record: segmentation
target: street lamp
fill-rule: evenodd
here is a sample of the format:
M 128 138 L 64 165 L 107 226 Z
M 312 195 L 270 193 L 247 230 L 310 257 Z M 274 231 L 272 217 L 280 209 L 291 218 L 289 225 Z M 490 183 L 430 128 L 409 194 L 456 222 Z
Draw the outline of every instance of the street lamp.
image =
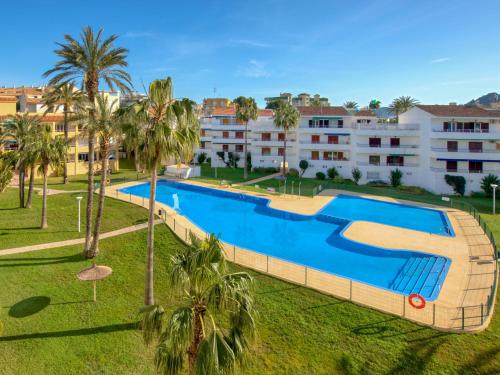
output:
M 496 211 L 496 188 L 499 186 L 496 184 L 492 184 L 490 185 L 493 190 L 493 215 L 495 215 Z
M 80 234 L 81 230 L 81 218 L 80 220 L 81 214 L 81 201 L 83 198 L 82 196 L 78 196 L 76 197 L 78 204 L 78 231 Z

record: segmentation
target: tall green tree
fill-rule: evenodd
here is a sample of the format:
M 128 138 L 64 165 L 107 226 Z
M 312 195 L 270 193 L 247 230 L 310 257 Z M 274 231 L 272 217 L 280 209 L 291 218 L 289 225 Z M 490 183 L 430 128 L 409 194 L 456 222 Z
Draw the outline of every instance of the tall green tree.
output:
M 47 218 L 47 187 L 49 167 L 56 168 L 62 166 L 66 157 L 67 151 L 67 144 L 62 136 L 54 137 L 51 125 L 49 124 L 39 124 L 37 131 L 38 136 L 32 141 L 35 145 L 31 147 L 38 149 L 39 159 L 40 164 L 39 168 L 43 176 L 42 212 L 41 223 L 41 229 L 45 229 L 48 227 Z
M 101 163 L 99 196 L 98 207 L 92 237 L 92 241 L 89 252 L 88 257 L 94 257 L 97 255 L 100 232 L 100 228 L 104 212 L 104 207 L 106 192 L 107 179 L 109 167 L 110 150 L 112 145 L 120 134 L 120 125 L 119 120 L 114 110 L 118 105 L 117 101 L 110 102 L 107 97 L 97 94 L 93 110 L 94 116 L 89 119 L 89 126 L 95 134 L 99 146 L 100 164 Z
M 123 146 L 127 152 L 129 157 L 133 152 L 134 158 L 135 168 L 137 172 L 142 172 L 143 168 L 140 162 L 139 149 L 143 135 L 144 128 L 143 124 L 134 121 L 134 117 L 128 108 L 121 108 L 116 111 L 117 117 L 121 127 L 121 141 Z
M 103 38 L 103 32 L 101 28 L 97 33 L 88 25 L 82 30 L 79 41 L 68 34 L 64 35 L 65 43 L 57 43 L 58 47 L 54 53 L 61 59 L 55 63 L 54 67 L 44 73 L 44 77 L 52 76 L 48 84 L 57 85 L 71 82 L 80 81 L 89 103 L 94 103 L 98 92 L 100 82 L 104 82 L 112 91 L 116 88 L 127 93 L 132 85 L 130 75 L 123 69 L 129 65 L 126 60 L 128 53 L 127 49 L 120 47 L 115 47 L 117 36 L 113 35 L 107 38 Z M 86 212 L 86 231 L 84 255 L 90 256 L 93 204 L 95 135 L 91 130 L 88 134 L 88 192 Z M 94 117 L 93 106 L 89 105 L 89 117 Z
M 258 112 L 257 105 L 254 99 L 250 97 L 240 96 L 233 100 L 235 105 L 236 113 L 236 117 L 239 121 L 243 122 L 245 127 L 244 136 L 244 179 L 246 180 L 248 176 L 247 163 L 247 144 L 248 122 L 251 120 L 256 120 L 258 116 Z
M 76 107 L 82 105 L 86 98 L 82 91 L 78 90 L 75 86 L 73 82 L 65 82 L 56 86 L 44 95 L 44 104 L 47 109 L 47 112 L 53 112 L 57 110 L 59 106 L 62 106 L 64 119 L 63 118 L 64 138 L 67 144 L 69 144 L 69 123 L 70 117 Z M 64 184 L 68 184 L 68 173 L 66 159 L 64 163 L 63 180 Z
M 381 105 L 381 101 L 377 100 L 378 99 L 375 99 L 371 100 L 368 107 L 373 110 L 375 109 L 379 109 Z
M 287 139 L 287 135 L 290 130 L 294 129 L 298 126 L 300 118 L 300 114 L 298 110 L 293 106 L 290 103 L 280 102 L 277 108 L 274 112 L 274 125 L 279 129 L 283 130 L 284 136 L 283 143 L 284 147 L 283 154 L 283 166 L 282 170 L 283 176 L 285 176 L 287 167 L 286 166 L 286 155 Z
M 154 253 L 154 223 L 157 175 L 158 169 L 162 163 L 180 159 L 186 147 L 195 147 L 199 139 L 199 122 L 192 112 L 193 107 L 185 101 L 175 101 L 173 94 L 173 80 L 169 77 L 165 79 L 155 80 L 150 84 L 147 98 L 131 106 L 129 110 L 137 124 L 143 127 L 142 137 L 139 141 L 139 154 L 142 163 L 151 173 L 148 226 L 146 272 L 144 305 L 154 305 L 153 265 Z
M 402 96 L 393 100 L 393 101 L 389 107 L 389 109 L 396 117 L 397 121 L 399 121 L 399 115 L 409 110 L 418 104 L 419 104 L 419 101 L 409 96 Z
M 161 305 L 149 306 L 143 309 L 143 335 L 146 343 L 151 343 L 157 339 L 155 363 L 158 373 L 172 375 L 182 373 L 186 361 L 189 367 L 189 374 L 203 375 L 232 373 L 236 366 L 250 346 L 255 333 L 254 304 L 252 293 L 252 279 L 247 272 L 228 273 L 227 267 L 220 242 L 213 234 L 201 241 L 191 233 L 191 247 L 182 247 L 171 257 L 170 264 L 169 280 L 173 290 L 180 294 L 179 305 L 169 317 Z
M 3 139 L 6 141 L 14 141 L 17 145 L 17 159 L 16 168 L 19 173 L 19 206 L 24 209 L 25 206 L 25 182 L 27 169 L 29 166 L 30 154 L 27 146 L 31 135 L 32 129 L 38 125 L 40 121 L 40 117 L 35 115 L 31 115 L 27 113 L 19 113 L 9 117 L 3 124 L 4 132 Z
M 348 111 L 352 112 L 356 111 L 358 107 L 358 103 L 354 101 L 346 101 L 343 105 Z

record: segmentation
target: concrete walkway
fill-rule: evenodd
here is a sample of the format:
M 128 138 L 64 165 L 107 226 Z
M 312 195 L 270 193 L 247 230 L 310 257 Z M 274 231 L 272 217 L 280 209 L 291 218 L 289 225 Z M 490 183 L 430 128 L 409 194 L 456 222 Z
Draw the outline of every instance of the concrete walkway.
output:
M 282 172 L 279 172 L 272 174 L 258 178 L 244 182 L 238 183 L 238 185 L 252 185 L 257 183 L 260 182 L 274 178 L 282 175 Z
M 66 240 L 48 243 L 32 245 L 2 250 L 0 250 L 0 256 L 30 252 L 35 251 L 55 248 L 75 245 L 79 244 L 83 244 L 85 242 L 85 238 L 78 238 L 76 239 Z M 100 239 L 104 239 L 113 237 L 128 233 L 138 231 L 147 228 L 148 222 L 140 224 L 131 226 L 108 232 L 100 234 Z M 160 218 L 155 221 L 155 225 L 163 222 Z

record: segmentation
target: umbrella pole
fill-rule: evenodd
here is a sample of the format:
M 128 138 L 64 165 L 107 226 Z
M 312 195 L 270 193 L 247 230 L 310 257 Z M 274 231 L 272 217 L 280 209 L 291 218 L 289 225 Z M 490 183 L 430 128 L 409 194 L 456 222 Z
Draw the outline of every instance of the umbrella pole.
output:
M 94 280 L 93 283 L 93 302 L 96 302 L 96 280 Z

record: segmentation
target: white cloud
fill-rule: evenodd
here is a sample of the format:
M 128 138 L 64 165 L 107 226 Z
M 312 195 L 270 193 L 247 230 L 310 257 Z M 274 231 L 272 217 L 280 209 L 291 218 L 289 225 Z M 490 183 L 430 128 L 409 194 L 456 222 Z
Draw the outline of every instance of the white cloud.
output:
M 140 32 L 128 32 L 123 35 L 123 37 L 128 38 L 133 38 L 131 39 L 140 38 L 151 38 L 155 36 L 156 34 L 152 32 L 142 31 Z
M 265 63 L 254 59 L 251 59 L 246 66 L 240 68 L 237 73 L 239 75 L 253 78 L 257 78 L 268 77 L 271 75 L 269 71 L 267 71 Z
M 449 57 L 445 57 L 441 58 L 437 58 L 430 61 L 431 64 L 437 64 L 447 62 L 451 60 Z
M 269 48 L 273 47 L 270 44 L 258 41 L 246 39 L 239 39 L 237 40 L 232 40 L 231 39 L 230 44 L 237 45 L 241 45 L 250 47 L 263 48 Z

